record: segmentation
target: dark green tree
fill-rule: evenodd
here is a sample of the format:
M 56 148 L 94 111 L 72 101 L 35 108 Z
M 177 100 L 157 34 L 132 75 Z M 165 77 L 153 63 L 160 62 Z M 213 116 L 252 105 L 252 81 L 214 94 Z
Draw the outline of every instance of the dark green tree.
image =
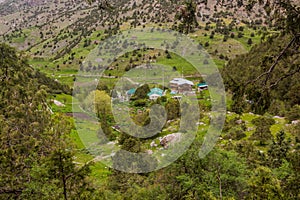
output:
M 184 5 L 181 6 L 178 13 L 176 14 L 175 19 L 177 20 L 181 20 L 181 24 L 179 26 L 180 30 L 178 30 L 187 34 L 194 31 L 195 28 L 198 27 L 198 23 L 196 17 L 196 5 L 194 1 L 192 0 L 186 0 L 184 4 Z
M 260 141 L 260 144 L 263 145 L 272 140 L 272 136 L 273 137 L 271 133 L 270 128 L 275 122 L 275 120 L 271 118 L 265 117 L 260 117 L 253 119 L 252 122 L 256 127 L 255 132 L 251 135 L 251 139 L 257 140 Z
M 168 120 L 176 119 L 176 118 L 180 117 L 180 105 L 178 101 L 179 100 L 170 99 L 166 104 L 167 117 Z
M 149 85 L 147 84 L 142 85 L 141 87 L 137 88 L 135 93 L 134 96 L 136 99 L 144 99 L 148 97 L 147 95 L 150 91 Z

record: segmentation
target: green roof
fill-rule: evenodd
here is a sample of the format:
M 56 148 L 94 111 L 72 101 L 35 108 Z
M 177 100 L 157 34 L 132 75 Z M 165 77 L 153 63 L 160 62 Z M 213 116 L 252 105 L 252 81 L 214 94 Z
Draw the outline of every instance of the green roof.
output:
M 209 86 L 204 82 L 202 83 L 197 84 L 198 87 L 200 87 L 203 86 L 201 87 Z
M 156 95 L 162 96 L 163 94 L 163 90 L 159 88 L 152 88 L 148 94 L 146 95 L 151 96 L 153 94 L 158 94 Z
M 133 88 L 127 91 L 128 96 L 129 95 L 133 95 L 135 93 L 136 89 L 134 88 Z

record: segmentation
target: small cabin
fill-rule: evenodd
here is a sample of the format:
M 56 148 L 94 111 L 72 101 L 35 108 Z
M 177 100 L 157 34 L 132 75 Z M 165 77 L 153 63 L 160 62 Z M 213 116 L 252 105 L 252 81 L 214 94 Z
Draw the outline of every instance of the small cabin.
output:
M 155 100 L 160 97 L 163 96 L 163 90 L 159 88 L 152 88 L 148 94 L 147 94 L 150 100 Z
M 183 78 L 174 78 L 174 79 L 170 81 L 170 87 L 171 91 L 177 91 L 175 92 L 180 93 L 182 94 L 186 92 L 192 91 L 192 86 L 193 88 L 194 84 L 193 82 Z
M 208 85 L 204 82 L 202 83 L 197 84 L 198 90 L 200 92 L 204 90 L 207 90 L 208 89 Z

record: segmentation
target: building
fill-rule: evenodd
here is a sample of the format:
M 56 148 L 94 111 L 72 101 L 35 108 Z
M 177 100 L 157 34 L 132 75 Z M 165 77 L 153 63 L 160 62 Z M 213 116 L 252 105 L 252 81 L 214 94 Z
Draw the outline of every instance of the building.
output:
M 148 94 L 146 95 L 148 95 L 150 100 L 155 100 L 160 97 L 163 96 L 163 90 L 159 88 L 152 88 Z
M 208 89 L 208 85 L 204 82 L 202 83 L 197 84 L 198 90 L 200 92 L 204 90 L 207 90 Z
M 130 98 L 131 97 L 135 94 L 136 90 L 137 89 L 133 88 L 131 89 L 126 92 L 127 98 L 128 101 Z
M 183 78 L 174 78 L 174 79 L 170 81 L 170 88 L 172 92 L 181 93 L 179 94 L 188 93 L 191 91 L 192 91 L 192 86 L 193 88 L 194 84 L 193 82 Z

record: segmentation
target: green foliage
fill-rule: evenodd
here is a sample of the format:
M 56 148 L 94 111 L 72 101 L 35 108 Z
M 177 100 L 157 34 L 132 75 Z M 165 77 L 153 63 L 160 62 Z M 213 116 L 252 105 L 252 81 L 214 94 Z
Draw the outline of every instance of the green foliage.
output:
M 290 121 L 291 121 L 295 120 L 300 119 L 300 106 L 298 105 L 294 105 L 286 114 L 287 119 Z
M 2 77 L 0 82 L 2 90 L 0 97 L 0 161 L 0 198 L 3 199 L 60 199 L 75 198 L 76 196 L 87 195 L 89 188 L 84 179 L 89 172 L 82 168 L 77 170 L 73 162 L 73 153 L 72 146 L 67 140 L 70 129 L 68 124 L 61 115 L 51 115 L 47 101 L 46 87 L 39 84 L 38 80 L 34 76 L 35 72 L 27 63 L 25 59 L 18 57 L 15 50 L 1 43 L 0 48 L 0 52 L 2 56 L 1 63 L 0 77 Z M 60 160 L 56 159 L 60 156 Z
M 244 121 L 237 117 L 234 118 L 229 120 L 226 120 L 223 130 L 223 131 L 225 134 L 224 138 L 227 139 L 239 140 L 245 137 L 246 137 L 245 130 L 246 132 L 246 128 L 245 121 Z
M 299 89 L 299 78 L 300 76 L 298 64 L 300 61 L 298 57 L 290 49 L 284 54 L 285 60 L 276 60 L 277 55 L 283 50 L 282 43 L 288 43 L 291 38 L 291 35 L 273 35 L 270 40 L 259 45 L 254 46 L 248 54 L 242 55 L 230 61 L 229 62 L 222 71 L 225 84 L 227 88 L 233 92 L 233 99 L 232 110 L 239 113 L 250 110 L 260 114 L 270 111 L 275 114 L 284 114 L 285 109 L 300 103 L 299 100 L 299 92 L 294 92 Z M 275 102 L 285 102 L 285 106 L 276 105 Z
M 133 104 L 134 104 L 134 106 L 138 107 L 142 107 L 146 106 L 147 102 L 147 100 L 143 99 L 137 99 L 139 100 L 135 100 Z
M 271 144 L 268 153 L 271 167 L 278 167 L 282 164 L 283 160 L 287 159 L 287 155 L 289 148 L 289 142 L 286 141 L 286 135 L 284 131 L 281 131 L 276 134 L 276 140 L 273 140 L 272 145 Z
M 196 5 L 194 1 L 192 0 L 186 0 L 183 6 L 181 6 L 180 11 L 176 14 L 175 19 L 180 20 L 181 20 L 181 23 L 178 28 L 180 33 L 181 32 L 182 32 L 187 34 L 194 31 L 195 28 L 198 27 L 198 23 L 196 17 Z
M 252 122 L 256 127 L 255 132 L 251 135 L 251 139 L 258 140 L 259 140 L 261 145 L 263 145 L 265 144 L 272 139 L 273 136 L 272 135 L 270 130 L 271 124 L 272 126 L 275 122 L 275 120 L 271 118 L 265 117 L 260 117 L 253 119 Z
M 169 120 L 175 119 L 179 117 L 180 117 L 180 105 L 178 101 L 179 100 L 169 99 L 168 102 L 167 101 L 165 108 L 166 106 L 167 118 Z
M 255 169 L 248 182 L 250 190 L 248 191 L 250 192 L 248 197 L 246 198 L 249 199 L 282 199 L 283 197 L 282 189 L 280 185 L 280 183 L 278 179 L 272 175 L 272 171 L 268 168 L 262 166 Z
M 144 99 L 149 97 L 147 95 L 150 91 L 150 89 L 148 84 L 145 84 L 141 86 L 142 87 L 137 88 L 133 98 L 138 99 Z
M 57 77 L 58 81 L 54 81 L 41 72 L 34 70 L 26 64 L 26 60 L 18 58 L 13 49 L 1 44 L 0 78 L 0 199 L 150 199 L 299 199 L 300 171 L 299 159 L 300 123 L 284 126 L 284 119 L 277 125 L 272 118 L 241 115 L 227 120 L 222 135 L 214 150 L 203 159 L 198 158 L 199 149 L 203 142 L 199 140 L 205 133 L 205 129 L 198 133 L 196 141 L 181 158 L 166 168 L 146 174 L 131 174 L 110 170 L 112 174 L 101 185 L 96 191 L 89 183 L 90 165 L 74 163 L 74 151 L 68 139 L 70 128 L 63 116 L 50 113 L 47 101 L 48 93 L 56 94 L 71 93 L 70 88 L 59 83 L 68 81 L 70 86 L 73 84 L 75 70 L 65 69 L 75 66 L 83 60 L 100 35 L 98 30 L 90 38 L 88 28 L 90 21 L 96 28 L 93 17 L 86 17 L 88 23 L 71 34 L 60 34 L 69 45 L 58 52 L 56 57 L 60 59 L 43 63 L 43 69 Z M 227 27 L 228 19 L 217 18 L 226 12 L 216 13 L 216 24 L 205 24 L 205 30 L 215 29 L 216 33 L 210 35 L 210 41 L 205 31 L 200 42 L 213 51 L 218 48 L 214 55 L 224 61 L 215 60 L 218 66 L 224 67 L 223 73 L 226 86 L 233 99 L 231 110 L 239 114 L 250 111 L 261 114 L 266 112 L 276 115 L 285 116 L 288 122 L 299 119 L 300 92 L 299 59 L 299 5 L 293 5 L 291 1 L 239 1 L 238 7 L 244 3 L 249 10 L 257 3 L 266 10 L 271 19 L 266 22 L 275 25 L 277 30 L 283 30 L 281 34 L 271 31 L 270 35 L 262 38 L 262 44 L 255 46 L 259 39 L 247 26 L 241 25 L 234 30 L 234 21 Z M 79 97 L 85 100 L 83 106 L 86 110 L 97 113 L 103 132 L 112 140 L 117 139 L 110 126 L 114 123 L 110 108 L 110 91 L 116 79 L 107 78 L 98 85 L 96 92 Z M 119 21 L 117 10 L 114 10 L 106 0 L 97 2 L 100 11 L 90 10 L 98 17 L 104 17 L 108 11 L 113 13 L 102 26 L 110 27 L 103 32 L 108 35 L 117 33 L 120 23 L 132 20 L 131 26 L 137 26 L 141 20 L 147 22 L 144 11 L 137 10 L 139 2 L 134 2 L 123 9 L 133 11 L 133 18 L 123 16 Z M 184 5 L 179 7 L 177 17 L 180 21 L 176 27 L 180 32 L 189 33 L 194 31 L 198 26 L 196 15 L 196 3 L 192 0 L 177 2 Z M 113 159 L 114 166 L 144 168 L 154 168 L 158 163 L 149 156 L 133 158 L 119 151 Z M 147 106 L 149 87 L 144 85 L 137 92 L 130 105 L 144 111 L 132 114 L 132 119 L 141 126 L 149 123 L 148 111 L 141 108 Z M 149 148 L 149 140 L 136 138 L 123 133 L 117 133 L 119 144 L 123 150 L 136 153 L 143 152 Z M 141 53 L 135 52 L 135 56 L 125 56 L 124 66 L 120 63 L 115 63 L 116 69 L 106 71 L 104 75 L 120 76 L 144 60 Z M 158 61 L 173 66 L 185 75 L 195 75 L 195 70 L 179 57 L 168 52 Z M 172 125 L 180 123 L 180 107 L 178 101 L 162 97 L 155 102 L 166 106 L 168 120 L 175 119 Z M 238 50 L 231 45 L 233 41 L 242 43 L 247 50 L 252 48 L 249 54 L 239 56 L 226 64 L 227 56 L 233 58 Z M 49 40 L 40 44 L 43 52 L 36 47 L 32 48 L 35 56 L 44 55 L 54 44 Z M 151 20 L 163 27 L 169 24 L 161 24 L 168 17 L 158 8 Z M 200 104 L 205 113 L 201 113 L 205 122 L 209 121 L 207 114 L 211 105 L 201 94 Z M 108 169 L 104 172 L 96 168 L 92 178 L 100 182 L 109 174 Z M 95 132 L 90 126 L 91 121 L 85 125 L 86 132 L 85 137 L 92 141 L 96 138 L 88 133 Z M 31 41 L 27 40 L 28 34 L 20 34 L 13 42 L 23 42 L 32 45 Z M 172 127 L 167 125 L 161 134 L 169 134 Z M 171 2 L 159 1 L 159 6 L 167 6 Z M 285 130 L 277 133 L 275 138 L 270 134 L 281 128 Z M 46 40 L 47 34 L 40 32 L 39 37 Z M 80 47 L 76 53 L 71 51 L 75 45 Z M 56 112 L 63 112 L 71 108 L 52 110 Z M 224 48 L 222 41 L 230 45 L 230 49 Z M 293 41 L 287 51 L 284 50 L 289 41 Z M 81 154 L 87 161 L 92 155 Z M 219 40 L 222 44 L 219 48 L 214 46 Z M 68 41 L 78 34 L 78 38 L 72 42 Z M 83 147 L 77 134 L 77 143 Z M 97 67 L 91 65 L 87 70 L 92 70 Z M 208 64 L 207 59 L 203 59 L 203 64 Z M 127 90 L 133 87 L 126 84 Z M 61 100 L 64 95 L 57 95 Z M 255 129 L 249 131 L 253 124 Z M 150 5 L 149 12 L 154 9 Z M 173 13 L 171 8 L 167 14 Z

